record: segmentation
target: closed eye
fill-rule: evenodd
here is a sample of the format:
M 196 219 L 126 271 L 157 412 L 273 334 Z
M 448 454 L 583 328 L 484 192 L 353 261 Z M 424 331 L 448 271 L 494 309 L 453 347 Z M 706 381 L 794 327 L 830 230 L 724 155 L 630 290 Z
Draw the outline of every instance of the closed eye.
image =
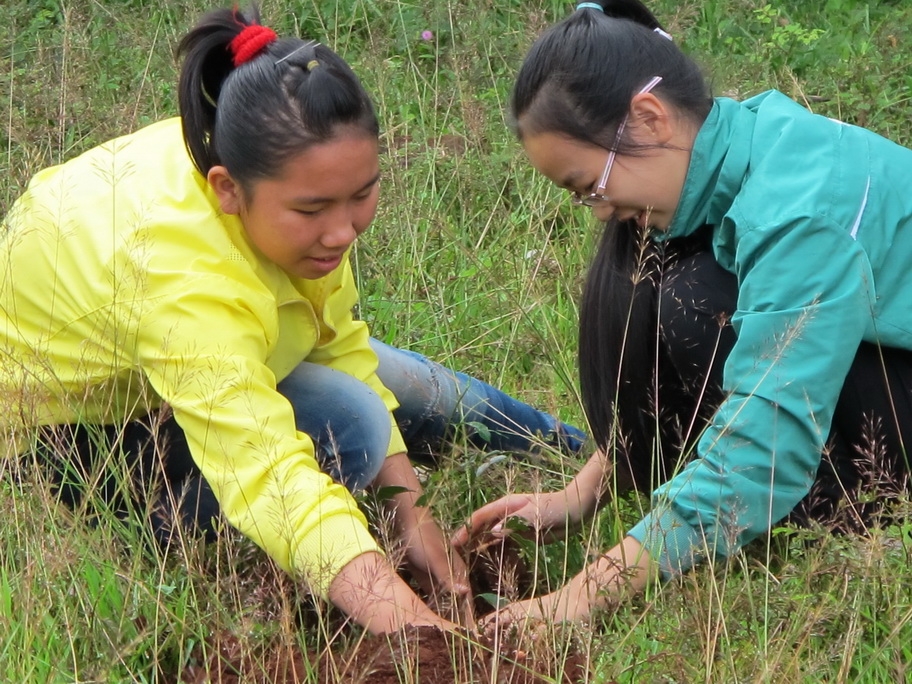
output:
M 357 201 L 364 201 L 371 197 L 378 185 L 380 180 L 379 173 L 372 181 L 365 186 L 362 190 L 355 194 L 354 199 Z

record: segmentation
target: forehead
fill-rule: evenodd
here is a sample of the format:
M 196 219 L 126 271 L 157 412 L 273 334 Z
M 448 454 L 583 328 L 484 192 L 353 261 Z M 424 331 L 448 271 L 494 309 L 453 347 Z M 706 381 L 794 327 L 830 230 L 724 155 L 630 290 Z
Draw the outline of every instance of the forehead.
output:
M 347 196 L 357 192 L 377 176 L 379 167 L 378 140 L 372 136 L 358 135 L 344 135 L 313 145 L 289 158 L 278 168 L 273 176 L 254 182 L 254 192 L 258 194 L 266 189 L 274 194 L 289 195 L 312 198 L 334 198 Z
M 376 137 L 366 135 L 340 134 L 326 141 L 315 144 L 291 156 L 276 174 L 277 178 L 298 173 L 337 167 L 358 166 L 377 163 L 378 157 L 379 143 Z
M 607 160 L 608 151 L 600 147 L 563 135 L 551 132 L 543 132 L 525 136 L 522 141 L 526 153 L 532 165 L 540 172 L 556 184 L 562 187 L 572 189 L 591 184 L 601 172 Z

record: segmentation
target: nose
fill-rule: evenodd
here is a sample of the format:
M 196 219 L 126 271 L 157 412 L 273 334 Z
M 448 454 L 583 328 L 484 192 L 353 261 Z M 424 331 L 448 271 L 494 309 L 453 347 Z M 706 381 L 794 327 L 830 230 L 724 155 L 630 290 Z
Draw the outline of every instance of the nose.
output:
M 592 207 L 592 214 L 600 221 L 608 221 L 615 212 L 615 207 L 612 203 L 604 202 L 596 206 Z
M 359 234 L 352 216 L 347 212 L 340 212 L 340 214 L 332 224 L 322 233 L 320 241 L 323 246 L 330 249 L 344 249 L 351 245 L 355 240 Z

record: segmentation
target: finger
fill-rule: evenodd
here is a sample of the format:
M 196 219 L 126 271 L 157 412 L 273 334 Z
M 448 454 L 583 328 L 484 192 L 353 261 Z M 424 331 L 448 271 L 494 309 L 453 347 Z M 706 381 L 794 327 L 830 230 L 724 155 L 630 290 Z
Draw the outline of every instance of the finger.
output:
M 514 630 L 523 629 L 529 622 L 540 618 L 541 609 L 537 606 L 539 599 L 531 599 L 508 604 L 482 619 L 481 631 L 488 637 L 493 637 L 498 633 L 508 629 Z
M 466 597 L 471 595 L 471 585 L 467 565 L 459 556 L 454 554 L 450 558 L 450 575 L 452 579 L 452 592 L 461 597 Z
M 515 621 L 516 617 L 512 612 L 507 609 L 503 609 L 490 614 L 481 619 L 480 630 L 487 638 L 492 638 L 499 632 L 512 625 Z
M 509 495 L 483 506 L 474 512 L 467 523 L 453 537 L 454 546 L 463 546 L 479 535 L 489 531 L 494 527 L 502 523 L 504 519 L 517 510 L 521 509 L 527 502 L 525 497 L 518 497 L 514 495 Z
M 470 594 L 460 597 L 459 601 L 462 609 L 461 616 L 463 623 L 468 628 L 473 629 L 476 624 L 474 605 L 474 601 L 472 596 Z
M 474 598 L 468 578 L 467 568 L 459 561 L 452 570 L 452 590 L 447 596 L 452 618 L 470 629 L 475 629 Z
M 425 575 L 427 583 L 427 588 L 423 587 L 428 597 L 428 603 L 435 612 L 457 623 L 471 628 L 474 624 L 474 614 L 472 610 L 472 598 L 470 592 L 460 593 L 460 586 L 437 581 L 430 575 Z
M 452 545 L 459 549 L 469 544 L 475 539 L 481 535 L 488 533 L 499 534 L 503 529 L 503 524 L 506 519 L 520 511 L 529 504 L 529 496 L 513 494 L 502 498 L 481 507 L 472 514 L 468 523 L 460 528 L 451 539 Z
M 426 595 L 441 598 L 448 596 L 452 598 L 470 595 L 471 587 L 468 577 L 468 570 L 461 558 L 456 555 L 450 555 L 443 539 L 429 540 L 422 546 L 421 553 L 411 553 L 406 562 L 412 577 Z
M 471 534 L 470 528 L 466 525 L 462 525 L 451 537 L 451 545 L 458 550 L 461 550 L 469 541 Z
M 457 596 L 467 596 L 471 590 L 467 566 L 459 556 L 449 554 L 442 549 L 438 552 L 429 554 L 426 559 L 427 565 L 427 571 L 436 586 L 436 591 L 448 593 Z

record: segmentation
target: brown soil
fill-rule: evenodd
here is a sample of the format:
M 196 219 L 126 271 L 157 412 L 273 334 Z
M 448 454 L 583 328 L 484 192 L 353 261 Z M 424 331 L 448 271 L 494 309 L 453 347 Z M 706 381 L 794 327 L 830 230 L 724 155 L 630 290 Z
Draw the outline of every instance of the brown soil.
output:
M 216 634 L 206 644 L 197 647 L 192 664 L 181 673 L 179 681 L 185 684 L 288 684 L 292 683 L 347 684 L 535 684 L 547 682 L 570 684 L 588 681 L 588 661 L 571 639 L 542 627 L 524 634 L 505 633 L 494 639 L 443 632 L 433 628 L 409 628 L 391 635 L 352 637 L 352 642 L 335 641 L 320 654 L 303 652 L 288 638 L 277 637 L 269 646 L 253 645 L 232 634 Z M 534 577 L 524 561 L 518 545 L 508 538 L 477 550 L 467 559 L 475 602 L 475 617 L 480 617 L 493 611 L 492 600 L 515 601 L 532 595 Z
M 276 649 L 271 653 L 262 653 L 255 657 L 243 654 L 238 639 L 223 635 L 210 645 L 209 659 L 205 663 L 187 668 L 180 681 L 187 684 L 217 683 L 222 684 L 285 684 L 311 682 L 322 684 L 394 684 L 417 682 L 424 684 L 469 684 L 474 682 L 497 684 L 536 684 L 550 682 L 573 684 L 588 681 L 588 666 L 582 654 L 573 650 L 568 652 L 565 645 L 555 650 L 554 642 L 544 636 L 528 642 L 536 647 L 525 651 L 500 642 L 496 657 L 492 641 L 485 644 L 462 635 L 446 633 L 434 628 L 410 628 L 391 635 L 366 636 L 341 653 L 325 652 L 316 658 L 289 648 Z
M 475 598 L 474 607 L 476 619 L 494 611 L 494 606 L 490 599 L 495 597 L 501 601 L 512 602 L 531 597 L 534 587 L 534 576 L 523 557 L 518 544 L 511 536 L 490 544 L 476 549 L 466 561 L 469 571 L 472 593 Z

